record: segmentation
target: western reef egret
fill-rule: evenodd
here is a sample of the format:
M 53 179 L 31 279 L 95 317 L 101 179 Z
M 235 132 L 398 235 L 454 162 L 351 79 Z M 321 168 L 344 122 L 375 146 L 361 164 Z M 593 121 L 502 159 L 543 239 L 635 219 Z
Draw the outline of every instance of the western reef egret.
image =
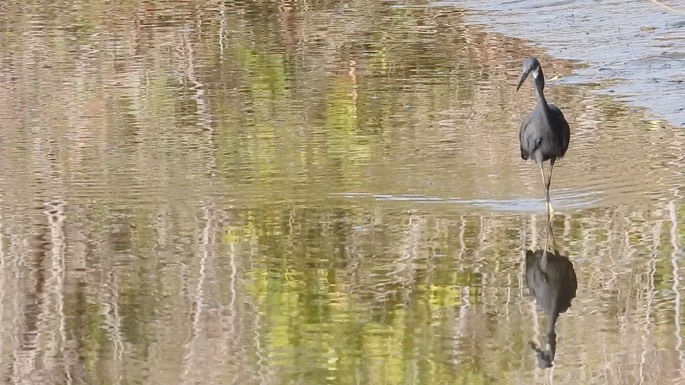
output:
M 537 98 L 537 104 L 524 120 L 520 129 L 520 141 L 521 157 L 525 160 L 531 159 L 539 165 L 545 192 L 548 217 L 553 216 L 553 210 L 550 200 L 549 190 L 555 161 L 564 156 L 568 148 L 570 139 L 570 128 L 568 123 L 560 109 L 554 105 L 547 103 L 543 92 L 545 83 L 542 69 L 538 59 L 531 57 L 524 60 L 523 73 L 516 88 L 517 92 L 530 73 L 533 76 Z M 551 167 L 546 179 L 542 163 L 549 160 Z

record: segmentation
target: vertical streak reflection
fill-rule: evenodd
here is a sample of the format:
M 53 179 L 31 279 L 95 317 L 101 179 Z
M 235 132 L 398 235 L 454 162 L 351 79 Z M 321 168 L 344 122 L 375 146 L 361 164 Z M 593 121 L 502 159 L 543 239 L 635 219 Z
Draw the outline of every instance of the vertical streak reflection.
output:
M 679 363 L 680 379 L 685 378 L 685 354 L 682 347 L 681 302 L 680 280 L 679 261 L 680 248 L 678 240 L 678 223 L 676 202 L 679 198 L 676 190 L 676 198 L 669 203 L 669 215 L 671 222 L 671 227 L 670 231 L 671 239 L 671 243 L 673 250 L 671 256 L 671 262 L 673 269 L 673 284 L 672 288 L 675 295 L 674 302 L 674 314 L 675 336 L 676 344 L 675 349 L 678 353 Z

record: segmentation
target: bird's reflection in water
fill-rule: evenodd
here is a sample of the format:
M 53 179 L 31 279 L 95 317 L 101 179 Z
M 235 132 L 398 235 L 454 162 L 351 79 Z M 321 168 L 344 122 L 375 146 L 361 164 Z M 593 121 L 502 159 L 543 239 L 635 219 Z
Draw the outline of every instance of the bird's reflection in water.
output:
M 556 348 L 556 340 L 555 325 L 559 315 L 565 312 L 571 305 L 571 301 L 576 295 L 577 283 L 575 271 L 569 258 L 560 254 L 557 249 L 551 223 L 547 223 L 547 240 L 551 237 L 554 252 L 547 250 L 547 241 L 543 250 L 527 250 L 525 263 L 526 273 L 526 284 L 530 292 L 534 296 L 539 307 L 546 313 L 548 318 L 546 331 L 547 343 L 545 347 L 539 347 L 533 342 L 529 342 L 536 355 L 538 366 L 542 368 L 550 368 L 554 360 Z

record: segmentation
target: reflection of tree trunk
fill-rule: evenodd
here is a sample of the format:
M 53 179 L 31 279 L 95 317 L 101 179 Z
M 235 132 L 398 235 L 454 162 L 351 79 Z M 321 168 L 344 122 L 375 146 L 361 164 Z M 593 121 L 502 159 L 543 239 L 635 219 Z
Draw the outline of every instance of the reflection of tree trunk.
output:
M 237 351 L 240 346 L 240 337 L 236 332 L 238 327 L 236 317 L 238 310 L 236 304 L 237 294 L 237 275 L 238 271 L 237 258 L 237 254 L 234 243 L 229 244 L 228 259 L 228 264 L 230 271 L 228 276 L 229 294 L 228 302 L 226 306 L 227 315 L 223 319 L 222 323 L 225 323 L 224 328 L 224 343 L 225 347 L 223 356 L 238 356 L 233 352 Z
M 190 28 L 185 28 L 183 34 L 183 42 L 184 50 L 187 56 L 186 58 L 185 75 L 192 85 L 192 89 L 194 92 L 193 99 L 196 103 L 198 119 L 199 124 L 206 133 L 207 148 L 206 149 L 208 157 L 208 170 L 209 175 L 214 175 L 217 169 L 216 159 L 213 155 L 215 146 L 213 137 L 214 131 L 212 125 L 212 117 L 209 99 L 206 94 L 206 87 L 197 77 L 195 71 L 195 58 L 193 46 L 190 40 Z
M 48 202 L 46 206 L 47 225 L 43 227 L 46 231 L 36 238 L 34 257 L 32 264 L 35 284 L 33 294 L 24 299 L 24 330 L 20 350 L 14 354 L 15 358 L 13 374 L 20 382 L 38 380 L 42 382 L 47 376 L 54 379 L 60 366 L 68 384 L 72 382 L 72 375 L 66 357 L 65 341 L 67 342 L 64 307 L 65 244 L 64 239 L 64 204 Z M 50 239 L 46 236 L 48 227 L 50 232 Z M 51 245 L 49 253 L 47 245 Z M 38 360 L 38 352 L 42 353 Z
M 254 313 L 255 317 L 253 326 L 254 330 L 254 335 L 253 340 L 257 357 L 257 362 L 259 381 L 260 384 L 267 384 L 271 383 L 269 373 L 268 360 L 266 356 L 269 347 L 263 347 L 261 342 L 262 338 L 261 329 L 264 321 L 262 319 L 259 311 L 255 309 Z
M 251 344 L 254 350 L 256 358 L 257 373 L 248 380 L 242 382 L 247 383 L 257 382 L 260 384 L 269 384 L 274 382 L 270 380 L 270 370 L 268 362 L 268 346 L 263 346 L 262 341 L 263 339 L 262 328 L 267 329 L 258 303 L 251 303 L 250 305 L 254 318 L 250 324 L 247 320 L 243 323 L 246 329 L 253 329 L 253 334 L 250 340 L 246 339 L 244 342 L 246 345 Z M 251 272 L 259 268 L 254 264 L 260 256 L 258 247 L 251 243 L 249 249 L 247 260 L 247 267 Z M 250 357 L 250 368 L 254 365 L 251 364 L 255 357 Z M 246 330 L 245 334 L 248 334 Z
M 416 275 L 415 262 L 420 256 L 420 250 L 419 246 L 422 240 L 422 232 L 424 229 L 425 218 L 420 215 L 410 214 L 408 219 L 409 221 L 400 251 L 400 256 L 391 262 L 392 269 L 389 274 L 394 283 L 398 284 L 403 287 L 403 294 L 405 302 L 408 302 L 412 291 L 411 287 L 415 282 Z
M 453 339 L 454 343 L 452 347 L 452 353 L 455 358 L 455 361 L 458 361 L 457 357 L 462 357 L 466 350 L 463 344 L 463 338 L 469 334 L 468 321 L 471 314 L 471 306 L 468 292 L 461 287 L 461 298 L 462 300 L 459 307 L 459 312 L 458 321 L 454 323 Z M 466 240 L 465 236 L 467 224 L 465 216 L 461 216 L 458 239 L 460 248 L 456 259 L 461 263 L 463 263 L 466 250 Z
M 67 291 L 65 301 L 71 304 L 68 308 L 68 315 L 72 318 L 66 329 L 68 339 L 65 343 L 65 364 L 73 375 L 73 383 L 91 383 L 93 380 L 86 368 L 86 361 L 83 355 L 86 350 L 88 331 L 79 326 L 87 324 L 88 310 L 88 300 L 86 290 L 92 286 L 87 280 L 86 275 L 92 276 L 87 268 L 89 259 L 93 254 L 92 245 L 97 237 L 92 228 L 92 218 L 84 218 L 86 214 L 71 206 L 73 215 L 82 219 L 73 233 L 66 233 L 70 235 L 65 244 L 70 247 L 66 252 L 65 257 L 68 273 L 65 277 L 65 287 Z M 65 224 L 65 231 L 69 230 Z
M 5 249 L 3 240 L 4 236 L 4 224 L 6 219 L 3 214 L 1 205 L 0 208 L 0 325 L 5 323 L 4 317 L 5 313 L 5 308 L 9 302 L 5 295 L 8 291 L 8 287 L 6 287 L 6 278 L 9 268 L 6 260 Z M 0 326 L 0 345 L 1 347 L 5 338 L 4 331 L 4 327 Z M 0 371 L 0 375 L 2 375 L 3 371 Z M 1 198 L 0 202 L 2 202 Z
M 454 323 L 453 339 L 454 343 L 452 347 L 452 356 L 455 357 L 454 365 L 459 363 L 458 357 L 461 357 L 467 354 L 467 346 L 464 346 L 464 339 L 470 334 L 469 327 L 472 314 L 472 310 L 469 295 L 470 295 L 469 291 L 462 288 L 461 293 L 461 301 L 458 313 L 458 321 Z
M 214 358 L 212 354 L 205 354 L 204 359 L 198 363 L 197 358 L 201 353 L 204 348 L 214 348 L 215 346 L 205 345 L 201 345 L 203 329 L 206 334 L 208 325 L 202 327 L 201 322 L 207 302 L 205 292 L 205 287 L 211 263 L 215 260 L 216 239 L 215 216 L 213 210 L 209 207 L 204 207 L 204 224 L 202 232 L 201 245 L 199 245 L 200 254 L 198 269 L 197 282 L 192 302 L 191 325 L 191 337 L 185 347 L 183 378 L 185 382 L 191 381 L 203 366 L 210 367 L 210 360 Z M 205 373 L 204 376 L 210 383 L 209 377 L 212 373 Z
M 67 340 L 65 326 L 64 299 L 65 257 L 65 251 L 66 247 L 65 243 L 64 224 L 65 218 L 64 205 L 59 203 L 51 203 L 47 204 L 48 224 L 50 228 L 52 242 L 50 274 L 46 286 L 47 290 L 52 291 L 51 296 L 54 301 L 54 305 L 52 309 L 45 309 L 49 312 L 52 312 L 57 318 L 57 331 L 60 335 L 54 335 L 54 328 L 55 325 L 46 324 L 46 333 L 53 334 L 53 343 L 48 346 L 44 354 L 44 363 L 59 357 L 62 355 L 62 364 L 68 384 L 72 382 L 72 377 L 64 355 L 65 351 L 64 347 Z M 56 365 L 52 365 L 56 369 Z
M 650 370 L 645 370 L 645 366 L 653 366 L 654 362 L 649 357 L 649 353 L 648 339 L 652 338 L 654 302 L 657 291 L 655 281 L 656 270 L 659 258 L 660 241 L 659 232 L 653 232 L 654 236 L 651 251 L 647 265 L 647 270 L 646 274 L 648 283 L 646 290 L 644 312 L 643 332 L 641 340 L 641 358 L 639 368 L 640 383 L 648 383 L 653 381 L 645 381 L 644 374 Z M 628 235 L 626 235 L 626 246 L 629 251 L 629 255 L 638 255 L 638 251 L 631 243 Z M 649 232 L 643 223 L 641 231 L 646 234 Z M 657 221 L 658 229 L 662 227 L 661 221 Z
M 675 295 L 674 302 L 674 314 L 675 336 L 676 345 L 675 349 L 678 354 L 680 377 L 685 379 L 685 353 L 682 348 L 683 341 L 681 332 L 682 330 L 681 313 L 682 315 L 681 305 L 680 276 L 679 260 L 683 255 L 678 240 L 679 233 L 678 228 L 677 208 L 676 204 L 677 198 L 669 203 L 669 215 L 671 222 L 671 232 L 670 230 L 671 245 L 673 249 L 671 256 L 671 262 L 673 269 L 673 284 L 672 289 Z
M 101 273 L 101 277 L 100 281 L 104 289 L 103 298 L 99 299 L 102 305 L 102 309 L 101 314 L 104 319 L 103 326 L 108 333 L 113 345 L 113 350 L 111 376 L 115 384 L 121 383 L 122 377 L 122 359 L 124 348 L 121 333 L 121 320 L 119 308 L 119 291 L 118 276 L 112 265 L 113 262 L 111 258 L 100 258 Z
M 47 229 L 42 232 L 34 236 L 32 244 L 30 246 L 33 251 L 31 260 L 24 266 L 34 267 L 27 270 L 34 276 L 28 277 L 27 281 L 34 283 L 33 290 L 26 294 L 24 298 L 21 297 L 21 290 L 16 292 L 17 298 L 17 304 L 22 304 L 24 308 L 16 313 L 21 314 L 25 317 L 14 324 L 22 331 L 20 339 L 20 344 L 14 352 L 13 371 L 13 376 L 21 383 L 29 382 L 30 375 L 36 370 L 36 361 L 37 350 L 36 342 L 39 336 L 37 332 L 39 319 L 40 310 L 43 306 L 45 285 L 44 268 L 44 263 L 46 256 L 46 252 L 45 248 L 47 244 L 46 235 Z M 20 289 L 26 288 L 19 286 Z
M 192 28 L 185 27 L 183 33 L 183 45 L 186 56 L 185 76 L 192 84 L 192 89 L 195 93 L 192 98 L 196 102 L 198 117 L 199 115 L 199 123 L 204 130 L 212 131 L 211 121 L 211 115 L 209 111 L 209 103 L 206 95 L 205 86 L 197 77 L 195 73 L 195 59 L 193 47 L 189 35 Z
M 227 25 L 226 6 L 225 2 L 221 1 L 219 5 L 219 25 L 220 25 L 218 34 L 218 38 L 220 50 L 220 58 L 223 63 L 224 57 L 224 49 L 225 51 L 224 43 Z

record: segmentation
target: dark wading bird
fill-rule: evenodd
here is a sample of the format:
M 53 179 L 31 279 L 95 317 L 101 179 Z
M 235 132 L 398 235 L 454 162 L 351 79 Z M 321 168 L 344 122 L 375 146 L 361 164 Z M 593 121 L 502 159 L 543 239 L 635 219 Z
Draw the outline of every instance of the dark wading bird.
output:
M 550 202 L 549 190 L 554 166 L 557 158 L 562 158 L 568 149 L 570 138 L 570 127 L 561 110 L 552 104 L 548 104 L 544 96 L 544 76 L 539 61 L 532 57 L 524 60 L 523 73 L 516 88 L 517 92 L 530 73 L 533 75 L 537 99 L 537 105 L 528 115 L 523 122 L 520 129 L 520 141 L 521 157 L 525 160 L 531 159 L 539 165 L 546 196 L 546 204 L 548 216 L 553 216 L 553 209 Z M 545 178 L 543 163 L 549 159 L 551 166 L 548 178 Z
M 557 342 L 556 338 L 555 325 L 560 314 L 566 312 L 571 305 L 571 300 L 576 297 L 577 283 L 576 274 L 572 263 L 569 258 L 560 254 L 556 247 L 551 223 L 548 223 L 548 238 L 551 233 L 553 242 L 554 252 L 548 251 L 546 242 L 544 250 L 527 250 L 525 263 L 526 275 L 526 285 L 529 289 L 531 295 L 535 297 L 537 304 L 547 315 L 547 322 L 546 335 L 547 343 L 544 350 L 531 341 L 530 345 L 536 354 L 538 366 L 542 369 L 552 367 L 555 356 Z

